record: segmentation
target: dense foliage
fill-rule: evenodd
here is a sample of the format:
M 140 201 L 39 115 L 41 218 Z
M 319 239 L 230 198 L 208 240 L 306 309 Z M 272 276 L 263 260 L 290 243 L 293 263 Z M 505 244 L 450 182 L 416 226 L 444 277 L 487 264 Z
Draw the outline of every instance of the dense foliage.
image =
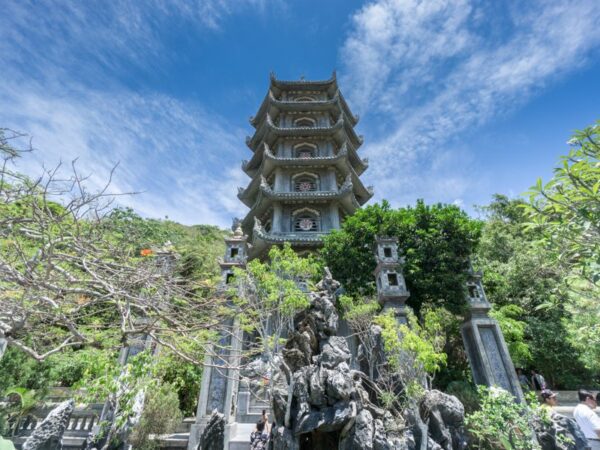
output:
M 373 272 L 376 264 L 372 253 L 376 235 L 397 237 L 405 260 L 404 273 L 411 296 L 408 303 L 418 311 L 422 305 L 442 306 L 454 312 L 461 312 L 464 307 L 464 290 L 468 260 L 476 245 L 480 233 L 481 223 L 471 219 L 456 206 L 439 204 L 430 206 L 419 200 L 414 207 L 394 209 L 385 201 L 381 204 L 368 206 L 346 219 L 341 229 L 333 232 L 326 238 L 321 254 L 325 264 L 330 268 L 335 279 L 339 280 L 350 295 L 372 295 L 375 290 Z
M 568 310 L 569 296 L 561 289 L 565 278 L 564 269 L 554 263 L 547 248 L 538 244 L 542 237 L 539 231 L 527 226 L 528 220 L 522 200 L 511 200 L 504 196 L 497 195 L 492 203 L 484 209 L 486 217 L 477 253 L 478 266 L 483 270 L 483 281 L 488 298 L 494 306 L 493 316 L 499 320 L 515 364 L 520 367 L 538 369 L 553 387 L 574 389 L 591 378 L 584 367 L 586 355 L 572 345 L 569 335 L 572 324 L 572 315 Z

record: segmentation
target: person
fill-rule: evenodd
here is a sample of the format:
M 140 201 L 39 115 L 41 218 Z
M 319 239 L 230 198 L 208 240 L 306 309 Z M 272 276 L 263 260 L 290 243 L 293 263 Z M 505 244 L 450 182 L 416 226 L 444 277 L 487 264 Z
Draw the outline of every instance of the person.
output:
M 547 385 L 545 380 L 543 376 L 534 369 L 532 369 L 531 372 L 531 377 L 532 381 L 531 384 L 534 390 L 539 391 L 540 391 L 547 388 Z
M 549 389 L 543 389 L 541 392 L 542 404 L 548 408 L 552 408 L 558 405 L 558 403 L 557 394 Z
M 516 371 L 517 376 L 522 389 L 527 392 L 531 387 L 529 381 L 522 368 L 517 368 Z
M 265 426 L 264 432 L 268 435 L 270 434 L 270 429 L 271 427 L 269 421 L 269 415 L 267 411 L 268 410 L 263 409 L 262 411 L 261 420 L 264 422 Z
M 578 392 L 578 397 L 580 402 L 575 408 L 573 414 L 574 418 L 586 437 L 589 445 L 592 450 L 600 450 L 600 418 L 594 411 L 598 404 L 596 399 L 592 393 L 581 388 Z
M 251 434 L 250 439 L 250 450 L 265 450 L 267 447 L 268 434 L 265 431 L 265 423 L 262 418 L 257 422 L 255 429 Z

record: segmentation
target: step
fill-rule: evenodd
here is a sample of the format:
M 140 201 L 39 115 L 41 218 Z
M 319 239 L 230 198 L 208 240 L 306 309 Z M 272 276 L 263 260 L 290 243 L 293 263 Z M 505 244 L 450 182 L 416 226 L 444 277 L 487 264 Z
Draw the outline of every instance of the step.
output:
M 255 428 L 255 423 L 237 423 L 232 431 L 233 431 L 233 435 L 229 441 L 229 450 L 248 450 L 250 442 L 250 435 Z

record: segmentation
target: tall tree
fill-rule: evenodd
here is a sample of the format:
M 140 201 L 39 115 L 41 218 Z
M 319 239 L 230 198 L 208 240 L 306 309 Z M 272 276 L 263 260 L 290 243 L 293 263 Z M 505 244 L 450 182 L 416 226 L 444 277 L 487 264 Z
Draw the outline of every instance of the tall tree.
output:
M 465 303 L 464 289 L 469 258 L 476 246 L 481 226 L 479 222 L 471 219 L 456 206 L 438 204 L 429 206 L 420 200 L 415 207 L 392 209 L 387 202 L 372 205 L 358 211 L 344 222 L 341 229 L 334 231 L 326 238 L 321 254 L 325 264 L 330 268 L 335 279 L 340 281 L 349 294 L 370 295 L 375 292 L 375 282 L 372 274 L 376 264 L 373 253 L 373 246 L 377 235 L 393 236 L 399 239 L 400 247 L 406 259 L 404 273 L 411 296 L 408 303 L 418 310 L 422 305 L 443 306 L 454 312 L 462 311 Z

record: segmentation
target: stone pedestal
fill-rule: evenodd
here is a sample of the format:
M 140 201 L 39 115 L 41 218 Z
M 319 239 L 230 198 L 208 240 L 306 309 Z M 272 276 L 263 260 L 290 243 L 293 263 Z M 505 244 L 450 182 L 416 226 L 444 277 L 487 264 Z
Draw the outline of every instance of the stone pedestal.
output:
M 469 305 L 470 309 L 465 322 L 461 328 L 461 332 L 472 372 L 474 382 L 479 385 L 494 386 L 500 387 L 513 394 L 519 402 L 523 402 L 524 398 L 517 375 L 501 330 L 496 320 L 487 316 L 491 306 L 487 300 L 481 282 L 481 273 L 470 270 L 470 279 L 467 284 Z

